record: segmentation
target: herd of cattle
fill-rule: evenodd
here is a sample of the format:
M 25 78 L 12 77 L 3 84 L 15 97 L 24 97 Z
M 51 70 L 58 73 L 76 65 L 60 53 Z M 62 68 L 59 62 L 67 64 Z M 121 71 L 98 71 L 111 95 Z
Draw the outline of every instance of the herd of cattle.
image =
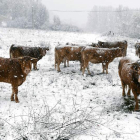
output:
M 79 61 L 80 63 L 80 71 L 82 71 L 83 76 L 85 72 L 86 67 L 88 71 L 88 74 L 90 74 L 89 66 L 89 62 L 94 63 L 102 63 L 103 73 L 106 71 L 106 75 L 108 72 L 108 65 L 117 57 L 124 57 L 120 60 L 118 68 L 119 74 L 121 81 L 123 90 L 121 95 L 125 96 L 125 90 L 128 85 L 128 88 L 129 86 L 127 95 L 130 96 L 130 91 L 132 90 L 136 102 L 135 109 L 135 110 L 139 110 L 138 102 L 138 98 L 137 97 L 140 93 L 140 61 L 138 61 L 134 62 L 126 57 L 127 53 L 127 41 L 109 42 L 104 42 L 98 41 L 98 43 L 93 43 L 89 45 L 85 45 L 75 44 L 66 43 L 66 45 L 58 45 L 55 49 L 55 68 L 59 73 L 60 71 L 60 64 L 64 62 L 64 67 L 66 67 L 66 63 L 67 61 L 67 66 L 69 66 L 69 61 Z M 48 47 L 29 47 L 12 45 L 10 48 L 10 58 L 0 58 L 0 82 L 4 82 L 9 83 L 12 85 L 12 90 L 11 101 L 15 101 L 17 103 L 19 102 L 17 94 L 18 94 L 18 86 L 22 85 L 22 83 L 26 80 L 26 76 L 28 75 L 31 70 L 33 63 L 33 67 L 36 71 L 37 69 L 37 63 L 42 57 L 46 55 L 46 51 L 50 51 Z M 140 43 L 136 43 L 135 47 L 136 53 L 136 55 L 140 57 Z

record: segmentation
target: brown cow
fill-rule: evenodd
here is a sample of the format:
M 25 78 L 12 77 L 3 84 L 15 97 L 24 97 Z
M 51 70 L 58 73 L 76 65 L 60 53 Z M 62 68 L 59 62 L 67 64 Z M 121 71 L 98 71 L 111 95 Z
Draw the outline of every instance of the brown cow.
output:
M 98 48 L 88 47 L 82 50 L 82 72 L 84 75 L 85 69 L 86 67 L 88 71 L 88 74 L 90 74 L 89 67 L 89 62 L 94 63 L 102 63 L 103 69 L 103 74 L 105 69 L 106 71 L 106 75 L 108 72 L 108 67 L 109 63 L 113 61 L 116 57 L 120 56 L 121 52 L 122 54 L 122 49 L 118 48 L 114 48 L 110 49 L 106 48 Z
M 140 61 L 137 61 L 133 63 L 131 62 L 133 61 L 128 58 L 122 58 L 119 63 L 118 70 L 121 81 L 122 86 L 123 90 L 122 92 L 122 96 L 125 96 L 125 89 L 128 84 L 129 88 L 127 95 L 130 96 L 130 91 L 132 88 L 132 92 L 133 92 L 136 104 L 135 106 L 135 110 L 139 110 L 138 102 L 138 98 L 137 97 L 140 93 Z
M 16 104 L 17 103 L 19 102 L 17 94 L 18 94 L 18 86 L 22 85 L 22 83 L 26 80 L 26 76 L 28 75 L 31 70 L 31 64 L 37 62 L 37 59 L 36 58 L 32 58 L 28 56 L 27 57 L 17 58 L 4 58 L 0 57 L 0 82 L 4 82 L 9 83 L 12 85 L 12 90 L 11 101 L 13 101 L 15 100 Z M 14 97 L 15 94 L 15 99 Z
M 80 65 L 81 63 L 81 50 L 83 49 L 82 45 L 81 47 L 77 46 L 73 47 L 69 46 L 58 46 L 60 47 L 55 47 L 55 69 L 57 66 L 57 71 L 60 72 L 60 63 L 63 62 L 64 62 L 64 68 L 66 65 L 66 59 L 67 61 L 69 66 L 69 61 L 80 61 Z M 80 68 L 81 70 L 81 67 Z
M 135 53 L 140 59 L 140 43 L 136 43 L 135 46 L 135 51 L 136 49 Z
M 29 57 L 37 58 L 39 62 L 40 59 L 42 59 L 42 57 L 46 55 L 46 50 L 49 50 L 48 46 L 47 48 L 33 47 L 18 46 L 20 45 L 16 46 L 18 45 L 12 45 L 10 48 L 10 58 L 16 58 L 26 56 L 31 56 Z M 37 62 L 35 62 L 34 64 L 33 62 L 33 66 L 34 70 L 37 70 Z
M 121 55 L 120 53 L 120 57 L 123 56 L 123 57 L 127 55 L 127 41 L 122 41 L 110 42 L 106 42 L 98 41 L 98 47 L 103 48 L 118 48 L 118 47 L 122 49 L 123 51 Z

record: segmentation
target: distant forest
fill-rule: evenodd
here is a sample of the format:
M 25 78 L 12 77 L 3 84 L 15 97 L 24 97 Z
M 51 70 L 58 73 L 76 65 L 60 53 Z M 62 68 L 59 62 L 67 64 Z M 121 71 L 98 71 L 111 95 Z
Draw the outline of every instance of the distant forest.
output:
M 88 26 L 87 26 L 89 31 L 100 33 L 105 33 L 111 31 L 112 33 L 116 33 L 122 35 L 134 37 L 140 38 L 140 9 L 130 9 L 127 7 L 120 6 L 117 8 L 110 7 L 106 7 L 94 6 L 90 13 L 89 12 L 88 21 Z
M 4 26 L 15 28 L 32 28 L 39 29 L 52 30 L 59 31 L 57 30 L 66 31 L 78 31 L 80 30 L 78 27 L 71 25 L 61 23 L 61 21 L 59 17 L 55 15 L 53 16 L 55 17 L 51 17 L 53 20 L 54 21 L 50 22 L 50 16 L 48 11 L 46 7 L 38 0 L 0 0 L 0 20 L 1 24 L 7 24 Z
M 8 27 L 17 28 L 28 28 L 41 29 L 59 31 L 81 31 L 81 29 L 76 26 L 63 23 L 58 16 L 54 15 L 51 18 L 49 12 L 45 6 L 38 0 L 0 0 L 0 21 L 1 25 Z M 93 8 L 89 13 L 87 21 L 86 31 L 100 33 L 105 33 L 110 32 L 114 34 L 118 34 L 128 36 L 140 38 L 140 9 L 130 9 L 127 7 L 120 6 L 117 8 L 109 7 L 93 6 Z

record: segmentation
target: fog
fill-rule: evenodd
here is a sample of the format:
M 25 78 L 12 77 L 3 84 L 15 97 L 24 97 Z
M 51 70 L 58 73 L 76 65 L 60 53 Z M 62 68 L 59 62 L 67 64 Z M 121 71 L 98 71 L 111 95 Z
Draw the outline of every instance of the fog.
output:
M 124 1 L 119 1 L 104 0 L 104 3 L 100 0 L 96 1 L 90 0 L 83 1 L 77 0 L 71 0 L 67 1 L 61 0 L 23 0 L 18 1 L 16 0 L 3 0 L 0 4 L 0 26 L 15 28 L 20 28 L 37 29 L 46 30 L 74 32 L 86 31 L 98 33 L 106 33 L 111 31 L 123 35 L 129 35 L 135 37 L 139 35 L 140 31 L 140 16 L 139 1 L 137 0 L 130 1 L 122 0 Z
M 58 15 L 62 21 L 68 23 L 72 24 L 77 25 L 80 27 L 85 27 L 87 24 L 87 19 L 89 12 L 87 11 L 91 11 L 94 6 L 107 6 L 118 7 L 120 5 L 125 6 L 123 7 L 135 8 L 135 9 L 140 7 L 140 1 L 138 0 L 115 0 L 117 1 L 109 0 L 90 0 L 42 0 L 42 3 L 44 3 L 49 11 L 50 14 L 53 15 Z M 51 11 L 53 10 L 60 10 L 58 11 Z M 74 12 L 74 11 L 78 11 L 79 12 Z

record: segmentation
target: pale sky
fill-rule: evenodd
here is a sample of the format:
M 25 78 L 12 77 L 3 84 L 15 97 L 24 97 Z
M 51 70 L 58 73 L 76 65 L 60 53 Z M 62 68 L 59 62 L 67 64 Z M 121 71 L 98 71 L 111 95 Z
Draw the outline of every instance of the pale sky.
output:
M 71 11 L 76 11 L 80 10 L 85 11 L 90 11 L 95 6 L 109 6 L 118 7 L 119 5 L 126 6 L 130 8 L 140 8 L 140 0 L 107 0 L 42 0 L 42 4 L 43 2 L 46 6 L 48 10 L 54 10 Z M 58 15 L 63 22 L 69 23 L 77 25 L 81 27 L 85 26 L 87 22 L 88 12 L 58 12 L 50 11 L 48 12 L 52 15 Z

